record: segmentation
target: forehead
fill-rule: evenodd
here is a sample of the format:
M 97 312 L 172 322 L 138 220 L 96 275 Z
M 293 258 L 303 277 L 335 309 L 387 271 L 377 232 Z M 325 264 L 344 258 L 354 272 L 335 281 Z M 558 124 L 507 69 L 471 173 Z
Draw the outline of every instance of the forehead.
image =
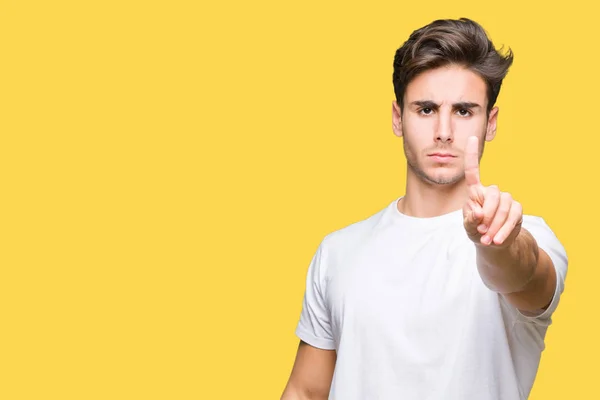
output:
M 461 66 L 446 66 L 426 71 L 416 76 L 408 85 L 405 92 L 405 99 L 406 103 L 419 100 L 429 100 L 439 103 L 466 101 L 476 102 L 479 104 L 485 104 L 487 96 L 487 87 L 485 81 L 478 75 L 474 72 Z

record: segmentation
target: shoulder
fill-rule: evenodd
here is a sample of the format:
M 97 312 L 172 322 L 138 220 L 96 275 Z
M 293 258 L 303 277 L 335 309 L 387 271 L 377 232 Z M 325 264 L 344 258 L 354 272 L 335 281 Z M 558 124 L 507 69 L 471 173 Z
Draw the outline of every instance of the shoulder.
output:
M 562 294 L 565 288 L 565 283 L 568 267 L 568 260 L 566 250 L 559 238 L 543 217 L 535 215 L 523 215 L 522 228 L 526 230 L 532 235 L 536 242 L 538 247 L 548 255 L 556 272 L 556 284 L 554 290 L 554 295 L 550 304 L 545 310 L 541 310 L 537 313 L 524 313 L 511 306 L 507 301 L 503 300 L 503 306 L 514 323 L 519 322 L 525 322 L 525 324 L 518 325 L 522 328 L 514 332 L 519 332 L 526 331 L 529 338 L 533 335 L 536 342 L 543 347 L 543 337 L 539 337 L 539 329 L 544 329 L 548 327 L 552 321 L 551 317 L 557 308 Z M 516 329 L 517 325 L 512 326 Z M 526 339 L 519 339 L 523 341 Z
M 393 201 L 386 206 L 381 208 L 375 212 L 362 219 L 348 224 L 327 234 L 323 237 L 313 258 L 314 268 L 319 270 L 318 275 L 323 278 L 327 276 L 331 277 L 340 271 L 340 266 L 347 265 L 346 261 L 350 259 L 374 237 L 376 236 L 376 232 L 387 227 L 390 220 L 390 210 L 394 205 Z
M 360 220 L 349 224 L 331 232 L 324 237 L 321 246 L 329 252 L 337 252 L 355 248 L 365 241 L 366 238 L 373 234 L 373 232 L 384 227 L 387 220 L 390 209 L 394 204 L 394 201 L 376 212 Z
M 560 252 L 566 255 L 566 251 L 556 232 L 552 229 L 544 218 L 540 216 L 527 214 L 523 216 L 522 227 L 528 231 L 536 240 L 541 248 Z
M 566 278 L 568 267 L 568 256 L 565 247 L 557 234 L 549 225 L 543 217 L 534 215 L 524 215 L 523 218 L 522 228 L 526 229 L 534 238 L 539 248 L 548 254 L 557 272 L 558 284 L 562 285 Z

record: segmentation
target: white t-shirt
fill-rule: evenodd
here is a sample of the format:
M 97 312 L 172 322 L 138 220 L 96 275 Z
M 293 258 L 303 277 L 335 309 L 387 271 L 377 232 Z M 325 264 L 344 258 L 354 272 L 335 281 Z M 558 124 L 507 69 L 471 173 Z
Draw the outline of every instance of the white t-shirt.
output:
M 557 287 L 550 308 L 534 317 L 524 315 L 484 285 L 477 270 L 474 245 L 467 237 L 463 227 L 462 209 L 434 218 L 411 217 L 398 212 L 396 200 L 372 216 L 331 233 L 322 240 L 309 266 L 302 309 L 296 333 L 300 339 L 317 348 L 337 350 L 337 359 L 329 399 L 342 400 L 504 400 L 526 399 L 530 393 L 544 347 L 544 337 L 563 290 L 567 269 L 567 256 L 564 248 L 542 218 L 525 214 L 523 225 L 549 255 L 557 271 Z

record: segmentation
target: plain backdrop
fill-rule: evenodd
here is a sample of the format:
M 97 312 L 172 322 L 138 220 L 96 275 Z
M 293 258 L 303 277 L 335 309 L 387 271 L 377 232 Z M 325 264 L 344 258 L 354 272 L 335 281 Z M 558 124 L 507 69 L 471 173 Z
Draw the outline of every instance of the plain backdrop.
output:
M 523 204 L 525 213 L 543 216 L 566 247 L 571 262 L 565 292 L 551 327 L 531 400 L 600 398 L 597 379 L 600 329 L 598 322 L 597 189 L 600 140 L 598 136 L 597 19 L 590 0 L 551 4 L 543 1 L 304 2 L 65 1 L 4 1 L 0 2 L 0 395 L 1 399 L 278 399 L 289 376 L 298 341 L 294 334 L 301 307 L 308 264 L 324 235 L 372 215 L 404 192 L 405 168 L 402 142 L 391 131 L 392 67 L 394 53 L 413 30 L 438 18 L 470 17 L 483 25 L 497 46 L 513 49 L 516 59 L 499 95 L 498 137 L 487 146 L 480 168 L 483 184 L 496 184 Z

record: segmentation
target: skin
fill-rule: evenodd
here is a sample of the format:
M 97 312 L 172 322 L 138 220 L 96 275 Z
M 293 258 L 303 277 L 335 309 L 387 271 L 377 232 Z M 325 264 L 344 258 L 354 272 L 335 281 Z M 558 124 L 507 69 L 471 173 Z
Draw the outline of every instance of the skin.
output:
M 485 186 L 481 183 L 479 164 L 485 144 L 495 138 L 499 108 L 495 107 L 487 113 L 487 88 L 483 79 L 475 73 L 460 66 L 452 65 L 424 72 L 413 79 L 406 88 L 402 110 L 395 100 L 392 105 L 392 126 L 394 134 L 403 139 L 404 150 L 407 161 L 407 181 L 405 195 L 397 204 L 398 210 L 407 215 L 418 217 L 433 217 L 462 209 L 465 232 L 476 248 L 477 269 L 485 285 L 506 298 L 508 302 L 524 313 L 535 314 L 550 304 L 556 283 L 555 270 L 549 257 L 537 244 L 532 235 L 522 227 L 523 207 L 507 192 L 503 192 L 496 185 Z M 318 349 L 302 342 L 298 350 L 292 373 L 282 396 L 282 400 L 310 399 L 327 399 L 335 365 L 336 351 Z M 447 157 L 435 158 L 436 153 L 446 153 Z
M 337 358 L 335 350 L 327 350 L 319 349 L 301 341 L 299 345 L 292 371 L 290 377 L 282 395 L 281 400 L 327 400 L 329 393 Z

